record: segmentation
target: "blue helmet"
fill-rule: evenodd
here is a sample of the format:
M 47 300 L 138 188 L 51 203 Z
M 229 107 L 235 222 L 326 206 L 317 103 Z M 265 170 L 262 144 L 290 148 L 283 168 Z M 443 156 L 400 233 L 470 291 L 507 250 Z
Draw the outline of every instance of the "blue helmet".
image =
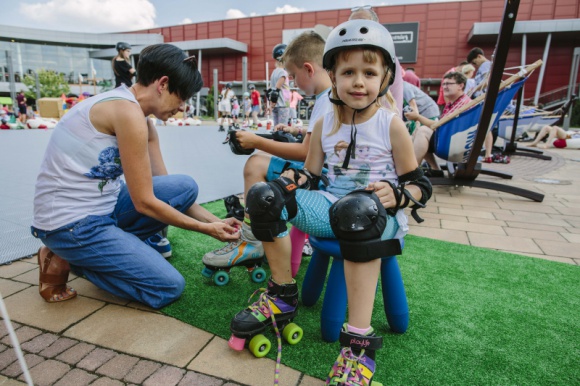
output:
M 127 49 L 131 49 L 131 45 L 129 43 L 123 42 L 118 42 L 116 45 L 116 50 L 119 51 L 125 50 Z

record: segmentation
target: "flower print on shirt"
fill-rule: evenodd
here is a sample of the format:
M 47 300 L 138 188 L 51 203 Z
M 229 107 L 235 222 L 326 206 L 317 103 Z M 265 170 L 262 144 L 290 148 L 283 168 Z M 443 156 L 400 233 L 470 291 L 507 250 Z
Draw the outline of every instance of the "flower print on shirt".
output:
M 98 188 L 102 193 L 105 185 L 110 181 L 114 181 L 123 174 L 119 150 L 117 147 L 107 147 L 100 152 L 98 157 L 99 165 L 91 167 L 90 172 L 83 174 L 91 179 L 98 179 L 102 181 L 98 183 Z

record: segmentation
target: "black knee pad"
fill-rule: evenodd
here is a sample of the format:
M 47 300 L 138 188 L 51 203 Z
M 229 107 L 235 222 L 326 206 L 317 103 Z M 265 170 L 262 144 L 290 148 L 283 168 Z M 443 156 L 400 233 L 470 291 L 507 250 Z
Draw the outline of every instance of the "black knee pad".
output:
M 339 243 L 342 255 L 345 260 L 356 262 L 366 262 L 376 259 L 401 254 L 401 247 L 398 239 L 380 240 L 387 224 L 387 213 L 376 194 L 368 190 L 356 190 L 346 195 L 333 204 L 329 209 L 330 225 Z
M 293 180 L 283 177 L 277 179 L 269 182 L 260 182 L 253 185 L 248 192 L 246 199 L 246 207 L 245 211 L 249 214 L 251 222 L 251 228 L 254 235 L 259 241 L 274 241 L 274 237 L 286 230 L 287 230 L 286 221 L 279 218 L 285 205 L 288 212 L 289 219 L 295 217 L 297 212 L 297 208 L 295 196 L 295 191 L 297 187 Z

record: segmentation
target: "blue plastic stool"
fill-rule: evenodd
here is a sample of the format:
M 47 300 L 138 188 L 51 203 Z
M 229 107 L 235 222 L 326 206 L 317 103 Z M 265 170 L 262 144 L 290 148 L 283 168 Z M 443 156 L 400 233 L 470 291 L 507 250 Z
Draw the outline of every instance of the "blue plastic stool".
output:
M 334 342 L 338 340 L 341 328 L 345 320 L 347 305 L 347 295 L 343 261 L 340 250 L 338 240 L 313 237 L 309 235 L 310 243 L 313 248 L 313 253 L 302 286 L 302 303 L 306 306 L 312 306 L 317 302 L 322 292 L 331 255 L 333 257 L 326 288 L 321 315 L 321 330 L 323 341 Z M 387 321 L 392 331 L 396 333 L 403 333 L 407 331 L 409 320 L 409 312 L 407 300 L 402 278 L 396 256 L 382 258 L 381 267 L 382 293 Z

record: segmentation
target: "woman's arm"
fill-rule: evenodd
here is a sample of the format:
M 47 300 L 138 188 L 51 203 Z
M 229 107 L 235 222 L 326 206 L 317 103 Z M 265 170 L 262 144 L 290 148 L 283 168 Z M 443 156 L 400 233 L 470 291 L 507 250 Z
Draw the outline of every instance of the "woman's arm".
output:
M 182 213 L 164 202 L 156 198 L 153 191 L 152 172 L 152 160 L 149 153 L 149 128 L 139 106 L 130 102 L 122 103 L 109 103 L 110 109 L 108 116 L 116 118 L 111 118 L 111 123 L 114 133 L 117 137 L 121 159 L 128 190 L 136 210 L 142 214 L 154 218 L 163 223 L 185 229 L 201 232 L 223 241 L 236 240 L 239 236 L 233 226 L 222 222 L 207 224 Z

